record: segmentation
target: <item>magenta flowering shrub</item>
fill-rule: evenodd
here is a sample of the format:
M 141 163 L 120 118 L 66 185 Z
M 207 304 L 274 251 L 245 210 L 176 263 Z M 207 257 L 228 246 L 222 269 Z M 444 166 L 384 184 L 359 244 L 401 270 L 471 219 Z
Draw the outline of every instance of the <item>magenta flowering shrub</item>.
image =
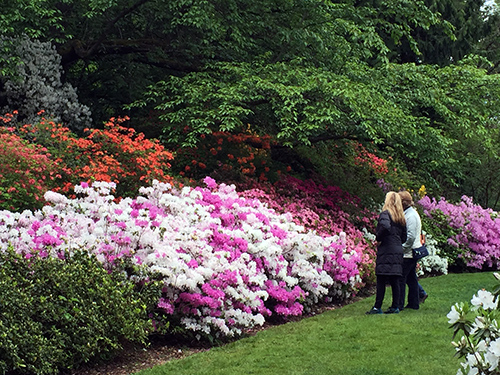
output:
M 291 214 L 280 214 L 256 199 L 244 197 L 236 192 L 234 186 L 218 185 L 213 179 L 206 177 L 206 187 L 176 189 L 170 185 L 156 181 L 149 187 L 141 188 L 141 196 L 116 200 L 112 193 L 116 185 L 112 183 L 97 182 L 90 186 L 84 183 L 74 188 L 78 198 L 72 199 L 51 191 L 45 193 L 45 199 L 52 204 L 36 212 L 13 213 L 8 211 L 0 211 L 0 251 L 11 245 L 26 256 L 57 256 L 83 248 L 95 254 L 99 260 L 110 267 L 117 267 L 125 260 L 139 264 L 160 275 L 164 284 L 162 297 L 157 304 L 165 315 L 197 334 L 230 336 L 240 334 L 243 329 L 263 324 L 270 316 L 293 316 L 302 314 L 315 304 L 330 298 L 347 298 L 360 282 L 358 267 L 361 261 L 360 253 L 353 249 L 345 232 L 334 235 L 321 235 L 295 223 Z
M 345 273 L 347 278 L 349 268 L 356 267 L 360 272 L 363 283 L 371 283 L 374 279 L 374 264 L 376 253 L 374 242 L 368 240 L 361 229 L 365 228 L 370 232 L 374 232 L 374 223 L 378 215 L 362 207 L 359 198 L 352 195 L 335 186 L 318 183 L 312 180 L 304 181 L 291 176 L 283 176 L 281 180 L 274 184 L 251 181 L 249 185 L 240 185 L 241 195 L 250 198 L 256 198 L 265 203 L 277 212 L 290 214 L 294 223 L 304 226 L 307 230 L 313 230 L 320 236 L 341 235 L 345 248 L 358 254 L 360 261 L 356 266 L 337 257 L 335 264 L 341 264 L 342 269 L 337 277 Z
M 474 204 L 472 198 L 463 195 L 461 202 L 454 204 L 448 202 L 443 198 L 436 200 L 425 196 L 418 203 L 423 209 L 425 215 L 432 220 L 432 225 L 427 225 L 428 229 L 439 242 L 439 245 L 442 249 L 450 264 L 459 265 L 462 261 L 465 266 L 478 269 L 489 268 L 498 269 L 500 256 L 500 219 L 495 211 L 483 208 L 479 205 Z

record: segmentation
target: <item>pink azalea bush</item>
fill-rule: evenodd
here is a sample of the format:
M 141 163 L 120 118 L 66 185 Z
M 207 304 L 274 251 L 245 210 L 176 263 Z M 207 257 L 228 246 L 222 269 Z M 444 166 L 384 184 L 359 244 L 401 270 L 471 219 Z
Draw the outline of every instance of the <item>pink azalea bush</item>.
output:
M 374 232 L 374 225 L 377 214 L 361 207 L 360 199 L 335 186 L 319 183 L 311 179 L 304 181 L 292 176 L 282 176 L 281 180 L 274 184 L 264 183 L 253 180 L 239 186 L 242 196 L 258 199 L 277 212 L 291 214 L 293 222 L 304 227 L 309 230 L 314 230 L 318 235 L 327 236 L 341 233 L 345 234 L 345 245 L 348 250 L 357 253 L 361 262 L 357 264 L 342 264 L 344 271 L 348 273 L 347 269 L 354 266 L 359 269 L 363 283 L 370 283 L 374 281 L 374 264 L 376 256 L 375 241 L 369 241 L 363 232 L 363 228 L 368 229 L 368 232 Z
M 465 266 L 478 269 L 489 268 L 494 268 L 498 269 L 500 256 L 500 219 L 495 211 L 483 208 L 479 205 L 473 203 L 472 197 L 463 196 L 461 201 L 456 204 L 448 202 L 443 198 L 439 200 L 425 196 L 418 203 L 423 209 L 425 216 L 432 220 L 432 225 L 427 226 L 443 250 L 450 264 L 458 264 L 462 261 Z
M 52 191 L 45 193 L 45 199 L 52 204 L 36 212 L 26 211 L 19 213 L 0 211 L 0 251 L 12 246 L 26 256 L 60 256 L 83 248 L 95 254 L 99 260 L 110 267 L 117 266 L 125 259 L 161 275 L 164 284 L 163 293 L 158 305 L 162 312 L 185 328 L 197 334 L 234 336 L 241 333 L 243 329 L 262 325 L 269 316 L 293 316 L 302 314 L 314 305 L 329 298 L 346 298 L 355 291 L 360 282 L 359 267 L 362 261 L 362 253 L 343 230 L 334 235 L 323 235 L 295 223 L 291 213 L 281 214 L 256 199 L 237 194 L 234 186 L 218 184 L 208 176 L 205 180 L 207 187 L 177 189 L 168 184 L 156 181 L 149 187 L 142 187 L 138 197 L 118 200 L 112 194 L 116 184 L 108 182 L 83 183 L 74 188 L 78 198 L 71 199 Z

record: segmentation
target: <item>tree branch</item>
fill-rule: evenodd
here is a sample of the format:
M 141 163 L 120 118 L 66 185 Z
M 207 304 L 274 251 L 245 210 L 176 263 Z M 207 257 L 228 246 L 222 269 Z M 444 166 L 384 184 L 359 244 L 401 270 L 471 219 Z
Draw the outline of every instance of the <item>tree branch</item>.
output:
M 324 134 L 317 136 L 309 138 L 309 141 L 313 144 L 320 142 L 332 140 L 344 140 L 363 141 L 370 142 L 373 140 L 368 138 L 362 137 L 355 135 L 348 135 L 347 133 L 341 134 L 334 134 L 324 133 Z M 271 149 L 276 149 L 291 148 L 281 144 L 271 144 Z M 253 144 L 250 142 L 245 142 L 256 148 L 260 148 L 257 144 Z M 297 146 L 300 144 L 297 142 L 292 145 L 292 148 Z
M 121 11 L 114 19 L 106 23 L 106 26 L 100 34 L 100 35 L 96 40 L 83 42 L 83 41 L 78 39 L 69 41 L 68 43 L 58 47 L 58 52 L 62 57 L 62 64 L 64 65 L 69 64 L 80 59 L 85 59 L 96 54 L 99 46 L 103 45 L 108 35 L 110 35 L 112 30 L 118 21 L 139 8 L 151 0 L 140 0 L 130 7 Z M 140 52 L 138 50 L 129 52 Z M 128 41 L 132 43 L 134 41 Z
M 164 39 L 145 39 L 111 39 L 106 41 L 102 41 L 100 51 L 94 49 L 93 56 L 106 55 L 127 55 L 125 54 L 135 55 L 134 61 L 144 64 L 186 73 L 200 70 L 199 61 L 195 59 L 188 61 L 172 57 L 172 53 L 167 52 L 170 45 L 169 41 Z M 87 45 L 96 45 L 97 41 L 82 42 L 81 40 L 73 40 L 57 49 L 62 58 L 62 65 L 64 66 L 81 59 L 85 60 L 91 57 L 90 53 L 92 47 L 88 48 Z M 156 49 L 160 49 L 171 58 L 167 59 L 151 59 L 146 55 Z
M 101 45 L 107 36 L 118 21 L 134 11 L 151 0 L 140 0 L 130 7 L 121 11 L 114 19 L 109 22 L 102 32 L 99 38 L 92 45 L 87 53 L 88 56 L 94 54 L 99 45 Z

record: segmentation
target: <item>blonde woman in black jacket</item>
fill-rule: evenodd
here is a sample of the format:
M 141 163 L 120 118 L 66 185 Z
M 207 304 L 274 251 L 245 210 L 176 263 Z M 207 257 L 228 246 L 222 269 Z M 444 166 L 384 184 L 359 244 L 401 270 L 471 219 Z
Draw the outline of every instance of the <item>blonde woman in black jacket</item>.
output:
M 395 192 L 390 192 L 386 194 L 385 201 L 382 211 L 379 216 L 376 231 L 376 239 L 378 242 L 375 272 L 377 281 L 376 301 L 374 307 L 366 314 L 383 314 L 382 305 L 385 295 L 386 284 L 390 284 L 392 291 L 392 306 L 384 313 L 399 313 L 400 299 L 400 288 L 403 269 L 403 249 L 402 245 L 406 240 L 407 236 L 406 223 L 400 196 Z

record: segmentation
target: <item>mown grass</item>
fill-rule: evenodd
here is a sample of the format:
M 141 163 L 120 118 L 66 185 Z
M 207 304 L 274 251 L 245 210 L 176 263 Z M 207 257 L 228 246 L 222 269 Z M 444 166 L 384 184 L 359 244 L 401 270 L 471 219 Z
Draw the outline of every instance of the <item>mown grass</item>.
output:
M 235 342 L 140 372 L 136 375 L 165 375 L 170 374 L 209 375 L 222 374 L 227 375 L 254 374 L 321 375 L 325 374 L 360 375 L 428 374 L 455 375 L 459 366 L 459 360 L 454 357 L 454 350 L 451 344 L 452 333 L 448 325 L 446 316 L 454 302 L 467 301 L 482 287 L 490 291 L 495 283 L 492 273 L 474 273 L 470 274 L 455 274 L 423 279 L 421 283 L 430 296 L 418 311 L 406 310 L 399 314 L 366 316 L 365 312 L 372 307 L 374 300 L 373 296 L 335 310 L 330 310 L 319 315 L 261 331 L 254 336 L 241 339 Z M 390 290 L 388 288 L 384 305 L 384 309 L 390 304 Z

